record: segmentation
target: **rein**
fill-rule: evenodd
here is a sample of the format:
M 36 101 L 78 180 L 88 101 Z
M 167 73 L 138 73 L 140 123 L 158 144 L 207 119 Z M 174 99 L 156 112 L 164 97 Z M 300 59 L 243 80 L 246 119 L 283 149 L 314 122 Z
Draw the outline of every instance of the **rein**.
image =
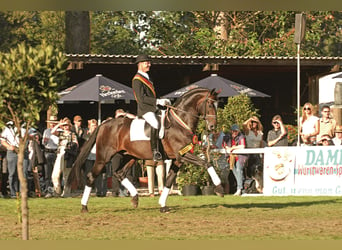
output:
M 191 133 L 191 134 L 195 134 L 194 133 L 188 125 L 174 112 L 177 111 L 184 112 L 188 114 L 189 114 L 194 117 L 198 118 L 202 118 L 206 121 L 206 117 L 216 117 L 216 115 L 210 115 L 206 114 L 206 105 L 208 100 L 215 102 L 216 100 L 209 98 L 209 92 L 208 92 L 205 99 L 201 104 L 201 105 L 205 105 L 204 111 L 204 115 L 195 115 L 183 109 L 180 109 L 176 107 L 168 105 L 166 105 L 167 109 L 170 110 L 171 115 L 175 118 L 176 122 Z

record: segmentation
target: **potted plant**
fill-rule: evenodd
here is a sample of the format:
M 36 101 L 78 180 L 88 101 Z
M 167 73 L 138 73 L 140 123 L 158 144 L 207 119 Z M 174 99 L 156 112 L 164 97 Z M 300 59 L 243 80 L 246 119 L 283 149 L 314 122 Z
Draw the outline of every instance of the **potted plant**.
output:
M 139 186 L 142 187 L 148 187 L 148 178 L 146 174 L 146 168 L 144 163 L 143 160 L 138 160 L 137 163 L 139 166 L 141 170 L 141 176 L 138 177 L 139 181 Z
M 185 195 L 196 195 L 201 194 L 201 187 L 206 186 L 206 184 L 210 178 L 208 173 L 206 169 L 204 167 L 192 164 L 193 163 L 184 163 L 180 168 L 178 176 L 176 180 L 178 185 L 179 190 L 181 190 L 182 194 Z M 201 146 L 197 144 L 196 144 L 194 148 L 194 154 L 199 155 L 201 156 L 199 157 L 204 157 L 201 152 Z
M 179 171 L 179 173 L 176 180 L 178 187 L 182 194 L 186 196 L 193 195 L 199 195 L 200 193 L 200 185 L 204 185 L 202 184 L 204 172 L 206 171 L 203 167 L 194 165 L 195 164 L 188 163 L 184 163 L 181 167 Z

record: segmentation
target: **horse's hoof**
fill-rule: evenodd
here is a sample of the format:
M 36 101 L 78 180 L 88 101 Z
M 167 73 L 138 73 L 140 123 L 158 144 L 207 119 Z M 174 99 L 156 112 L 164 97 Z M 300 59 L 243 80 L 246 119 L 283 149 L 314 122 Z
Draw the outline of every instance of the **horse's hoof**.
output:
M 221 197 L 224 197 L 224 190 L 222 185 L 219 185 L 215 187 L 214 191 L 216 194 L 217 195 Z
M 161 207 L 160 210 L 161 213 L 169 213 L 170 212 L 170 208 L 166 206 L 165 207 Z
M 87 206 L 83 205 L 82 206 L 81 213 L 87 213 L 88 211 L 88 210 Z
M 131 202 L 133 207 L 133 208 L 137 208 L 138 207 L 139 199 L 138 194 L 133 197 L 132 198 Z

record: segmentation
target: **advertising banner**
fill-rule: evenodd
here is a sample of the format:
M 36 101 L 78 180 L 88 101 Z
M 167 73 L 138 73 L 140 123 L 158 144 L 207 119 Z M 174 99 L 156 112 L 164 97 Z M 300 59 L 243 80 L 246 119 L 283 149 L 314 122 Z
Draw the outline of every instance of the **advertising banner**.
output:
M 308 146 L 306 147 L 273 147 L 265 148 L 264 161 L 264 195 L 271 195 L 275 196 L 288 195 L 310 195 L 314 196 L 325 195 L 337 196 L 342 195 L 342 148 L 339 146 Z

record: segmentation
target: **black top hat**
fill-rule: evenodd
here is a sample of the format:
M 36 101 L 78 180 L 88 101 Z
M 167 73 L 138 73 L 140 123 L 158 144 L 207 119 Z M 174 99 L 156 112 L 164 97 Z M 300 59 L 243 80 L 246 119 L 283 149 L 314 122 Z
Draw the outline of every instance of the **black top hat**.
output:
M 151 61 L 151 59 L 148 55 L 142 54 L 143 55 L 139 55 L 136 59 L 135 63 L 143 62 L 150 61 Z

